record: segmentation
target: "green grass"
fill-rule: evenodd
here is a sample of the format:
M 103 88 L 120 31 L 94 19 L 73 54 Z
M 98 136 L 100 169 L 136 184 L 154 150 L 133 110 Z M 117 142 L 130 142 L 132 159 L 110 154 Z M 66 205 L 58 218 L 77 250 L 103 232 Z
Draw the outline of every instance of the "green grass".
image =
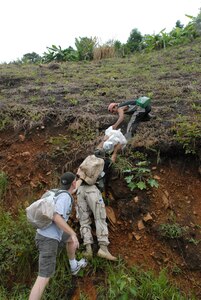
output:
M 180 225 L 176 223 L 172 224 L 161 224 L 159 228 L 159 230 L 162 236 L 169 238 L 175 239 L 173 238 L 179 238 L 183 236 L 184 236 L 184 235 L 187 231 L 185 227 L 183 227 Z
M 184 295 L 178 288 L 174 286 L 169 282 L 168 277 L 167 270 L 163 269 L 158 275 L 151 271 L 144 271 L 138 267 L 127 267 L 123 261 L 119 260 L 117 264 L 113 264 L 109 263 L 105 266 L 105 274 L 107 274 L 105 280 L 105 285 L 98 285 L 98 299 L 102 300 L 105 299 L 112 300 L 116 299 L 121 300 L 128 300 L 132 299 L 143 300 L 168 300 L 172 299 L 177 300 L 185 300 L 189 299 L 188 296 Z M 191 294 L 191 300 L 195 299 Z
M 4 196 L 5 195 L 8 183 L 7 175 L 3 172 L 1 170 L 0 175 L 0 201 L 2 201 Z
M 68 259 L 64 248 L 59 254 L 57 258 L 57 266 L 55 275 L 51 280 L 44 294 L 43 300 L 52 300 L 57 299 L 58 295 L 60 300 L 69 299 L 84 276 L 92 276 L 92 278 L 98 278 L 94 284 L 98 297 L 97 299 L 104 300 L 106 299 L 111 300 L 115 299 L 124 300 L 136 299 L 141 300 L 170 300 L 168 299 L 180 300 L 195 299 L 192 295 L 190 299 L 176 287 L 169 283 L 167 270 L 162 270 L 158 275 L 151 271 L 145 271 L 139 267 L 134 266 L 130 268 L 120 257 L 116 263 L 96 257 L 89 261 L 87 268 L 81 272 L 76 278 L 70 274 Z M 31 288 L 37 276 L 37 268 L 38 254 L 34 242 L 35 230 L 27 223 L 24 209 L 20 209 L 16 217 L 1 208 L 0 213 L 0 260 L 1 264 L 0 281 L 0 300 L 22 300 L 27 299 Z M 88 299 L 84 291 L 80 289 L 80 299 Z M 78 259 L 82 256 L 79 251 Z

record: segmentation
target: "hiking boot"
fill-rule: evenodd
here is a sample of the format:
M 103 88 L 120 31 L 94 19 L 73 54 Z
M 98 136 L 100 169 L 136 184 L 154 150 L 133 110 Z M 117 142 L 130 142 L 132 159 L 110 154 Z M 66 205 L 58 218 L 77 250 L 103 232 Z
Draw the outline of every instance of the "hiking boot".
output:
M 71 269 L 71 273 L 72 275 L 76 275 L 80 270 L 81 269 L 86 267 L 87 265 L 87 260 L 83 258 L 77 262 L 77 267 L 75 269 Z
M 83 251 L 83 256 L 89 259 L 93 257 L 93 254 L 91 244 L 87 244 L 86 247 L 86 249 L 84 253 Z
M 108 260 L 114 261 L 117 260 L 117 257 L 115 257 L 107 250 L 108 251 L 104 251 L 100 248 L 98 251 L 97 256 L 103 258 L 107 259 Z

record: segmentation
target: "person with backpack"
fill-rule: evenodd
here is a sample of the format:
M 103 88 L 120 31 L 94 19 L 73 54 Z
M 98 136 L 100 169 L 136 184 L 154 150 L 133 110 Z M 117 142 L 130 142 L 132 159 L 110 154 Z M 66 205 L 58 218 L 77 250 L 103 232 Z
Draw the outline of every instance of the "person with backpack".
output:
M 126 138 L 130 138 L 136 131 L 138 125 L 140 121 L 147 120 L 148 120 L 152 117 L 149 114 L 151 110 L 150 99 L 151 98 L 145 97 L 141 97 L 135 100 L 130 100 L 119 103 L 114 102 L 109 104 L 108 109 L 109 112 L 114 114 L 118 114 L 118 119 L 112 126 L 113 129 L 117 129 L 121 123 L 125 120 L 125 115 L 127 115 L 131 116 L 130 121 L 128 121 L 127 128 L 125 134 Z
M 99 249 L 97 253 L 97 256 L 113 261 L 118 259 L 110 253 L 108 249 L 109 242 L 108 233 L 108 228 L 106 220 L 106 213 L 105 204 L 100 190 L 98 184 L 104 185 L 104 183 L 101 179 L 105 176 L 105 168 L 104 170 L 105 162 L 105 151 L 101 149 L 96 149 L 93 156 L 96 156 L 97 163 L 95 163 L 95 158 L 93 163 L 89 164 L 88 161 L 88 157 L 84 160 L 78 169 L 77 175 L 79 178 L 78 180 L 79 184 L 77 186 L 77 215 L 80 225 L 80 229 L 81 237 L 86 248 L 84 255 L 85 257 L 90 258 L 93 256 L 92 245 L 94 243 L 91 228 L 92 221 L 91 217 L 93 214 L 94 221 L 95 223 L 97 240 L 99 245 Z
M 86 259 L 82 258 L 81 260 L 77 261 L 75 253 L 79 246 L 79 242 L 77 236 L 75 232 L 67 223 L 68 220 L 71 213 L 73 200 L 72 195 L 76 187 L 76 175 L 70 172 L 67 172 L 62 175 L 60 180 L 61 184 L 61 188 L 55 196 L 55 212 L 51 224 L 45 228 L 37 229 L 35 240 L 36 241 L 36 245 L 39 251 L 39 266 L 38 275 L 36 280 L 32 288 L 29 296 L 29 300 L 39 300 L 42 296 L 45 289 L 50 279 L 55 273 L 57 252 L 60 246 L 66 246 L 67 253 L 69 260 L 70 268 L 72 275 L 76 275 L 80 269 L 86 267 L 87 263 Z

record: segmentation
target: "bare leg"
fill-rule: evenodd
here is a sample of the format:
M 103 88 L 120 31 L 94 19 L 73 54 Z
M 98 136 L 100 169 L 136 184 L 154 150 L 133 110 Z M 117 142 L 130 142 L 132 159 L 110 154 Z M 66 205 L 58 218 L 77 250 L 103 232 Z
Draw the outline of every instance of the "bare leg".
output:
M 33 286 L 29 296 L 29 300 L 40 300 L 42 296 L 46 286 L 47 286 L 48 283 L 50 278 L 46 278 L 44 277 L 38 276 L 34 284 L 34 286 Z
M 77 248 L 77 244 L 76 246 L 75 244 L 72 240 L 71 238 L 69 239 L 68 240 L 66 244 L 66 248 L 67 254 L 69 259 L 71 260 L 75 259 L 75 253 Z

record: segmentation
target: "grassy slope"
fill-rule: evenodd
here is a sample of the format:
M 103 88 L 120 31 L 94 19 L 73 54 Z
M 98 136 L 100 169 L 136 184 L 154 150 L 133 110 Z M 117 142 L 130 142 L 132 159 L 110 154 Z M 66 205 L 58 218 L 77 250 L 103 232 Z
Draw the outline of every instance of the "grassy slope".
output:
M 0 65 L 1 76 L 0 83 L 1 92 L 0 96 L 1 114 L 0 129 L 4 129 L 8 124 L 15 128 L 32 128 L 36 125 L 54 121 L 55 125 L 66 121 L 67 123 L 82 116 L 85 110 L 85 117 L 93 121 L 98 120 L 100 129 L 112 123 L 112 117 L 107 114 L 107 105 L 112 101 L 133 98 L 146 94 L 152 98 L 152 110 L 157 118 L 149 132 L 155 141 L 171 139 L 169 131 L 179 114 L 187 116 L 189 121 L 196 121 L 195 116 L 199 110 L 192 107 L 200 105 L 201 91 L 201 77 L 200 40 L 196 40 L 192 44 L 146 54 L 139 54 L 123 59 L 110 59 L 96 62 L 66 63 L 55 65 L 43 65 L 39 66 L 33 65 Z

